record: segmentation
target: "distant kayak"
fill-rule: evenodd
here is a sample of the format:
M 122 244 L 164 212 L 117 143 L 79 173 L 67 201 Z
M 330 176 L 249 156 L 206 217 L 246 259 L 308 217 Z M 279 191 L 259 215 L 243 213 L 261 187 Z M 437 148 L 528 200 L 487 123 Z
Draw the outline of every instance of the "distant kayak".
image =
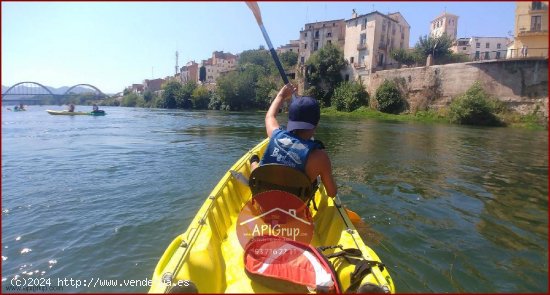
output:
M 68 115 L 72 116 L 77 115 L 85 115 L 102 116 L 107 114 L 103 111 L 89 112 L 70 112 L 65 110 L 61 111 L 49 110 L 45 110 L 51 115 Z

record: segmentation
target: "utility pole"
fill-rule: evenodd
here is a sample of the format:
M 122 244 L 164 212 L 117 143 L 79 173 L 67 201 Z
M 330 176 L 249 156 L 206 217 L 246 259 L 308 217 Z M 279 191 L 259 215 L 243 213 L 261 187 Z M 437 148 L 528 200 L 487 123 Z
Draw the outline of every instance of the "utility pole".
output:
M 178 62 L 178 51 L 176 51 L 175 54 L 176 59 L 175 70 L 175 76 L 177 76 L 178 72 L 178 67 L 179 69 Z

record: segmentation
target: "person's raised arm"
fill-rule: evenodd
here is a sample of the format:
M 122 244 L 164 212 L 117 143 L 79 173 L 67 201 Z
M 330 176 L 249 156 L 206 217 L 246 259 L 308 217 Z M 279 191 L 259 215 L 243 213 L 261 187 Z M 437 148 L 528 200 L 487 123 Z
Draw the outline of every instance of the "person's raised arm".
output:
M 292 93 L 296 91 L 296 87 L 289 83 L 283 86 L 271 104 L 269 109 L 266 114 L 265 120 L 265 124 L 267 136 L 271 138 L 272 132 L 280 127 L 276 117 L 283 102 L 287 99 L 292 96 Z

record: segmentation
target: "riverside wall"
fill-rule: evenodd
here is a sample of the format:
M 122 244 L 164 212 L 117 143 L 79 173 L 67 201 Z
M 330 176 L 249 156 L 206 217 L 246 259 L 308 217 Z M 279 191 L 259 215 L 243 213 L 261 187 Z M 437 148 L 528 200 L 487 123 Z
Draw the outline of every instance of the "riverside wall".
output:
M 522 114 L 529 114 L 536 111 L 548 118 L 548 58 L 529 58 L 527 59 L 512 59 L 452 64 L 378 71 L 370 75 L 366 83 L 368 92 L 373 96 L 376 90 L 384 80 L 393 80 L 398 84 L 405 96 L 408 103 L 408 107 L 411 112 L 433 108 L 437 109 L 449 105 L 452 99 L 466 92 L 478 80 L 484 89 L 492 96 L 504 102 L 512 109 Z

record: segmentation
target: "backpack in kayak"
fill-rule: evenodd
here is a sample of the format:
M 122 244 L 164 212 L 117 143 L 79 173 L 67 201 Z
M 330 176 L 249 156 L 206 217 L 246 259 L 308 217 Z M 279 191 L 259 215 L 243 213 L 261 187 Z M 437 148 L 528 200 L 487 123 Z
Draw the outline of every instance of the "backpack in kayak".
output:
M 252 280 L 267 287 L 280 292 L 289 293 L 308 293 L 312 291 L 319 293 L 341 293 L 341 287 L 336 272 L 331 264 L 318 249 L 308 244 L 275 236 L 258 236 L 251 239 L 245 247 L 244 258 L 245 271 Z

